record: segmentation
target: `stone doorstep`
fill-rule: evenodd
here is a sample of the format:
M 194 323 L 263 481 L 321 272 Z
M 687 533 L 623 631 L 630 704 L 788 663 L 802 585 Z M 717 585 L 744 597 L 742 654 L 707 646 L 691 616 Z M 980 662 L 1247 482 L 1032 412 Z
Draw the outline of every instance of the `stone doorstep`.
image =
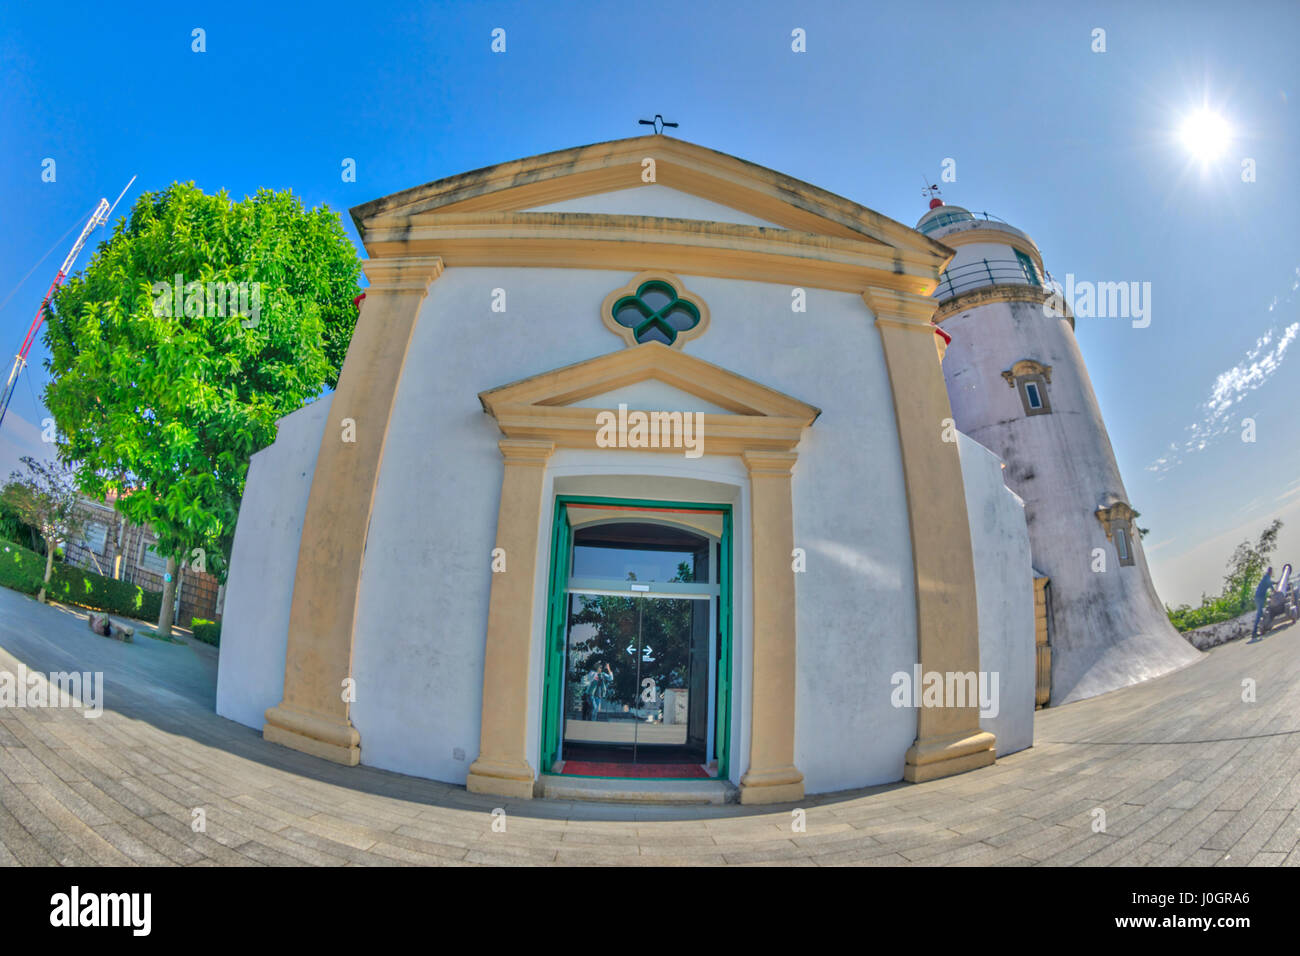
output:
M 738 799 L 738 789 L 727 780 L 667 780 L 661 779 L 573 777 L 542 773 L 538 780 L 537 795 L 547 799 L 621 803 L 634 803 L 664 805 L 694 805 L 735 803 Z

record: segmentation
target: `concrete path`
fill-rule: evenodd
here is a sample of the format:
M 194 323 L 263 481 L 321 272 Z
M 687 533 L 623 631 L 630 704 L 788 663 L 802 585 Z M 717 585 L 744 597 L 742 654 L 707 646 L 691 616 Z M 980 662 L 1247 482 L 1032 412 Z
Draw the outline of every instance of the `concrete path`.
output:
M 1037 715 L 1036 746 L 979 771 L 921 785 L 892 785 L 805 799 L 806 832 L 792 832 L 792 806 L 672 808 L 490 799 L 463 789 L 367 768 L 344 768 L 267 743 L 256 732 L 214 715 L 215 655 L 205 645 L 168 645 L 142 637 L 128 646 L 89 633 L 83 613 L 41 605 L 0 587 L 0 671 L 103 670 L 106 712 L 94 720 L 73 709 L 0 709 L 0 864 L 336 865 L 449 864 L 696 864 L 1300 865 L 1300 627 L 1277 628 L 1264 641 L 1220 646 L 1202 661 L 1168 677 Z M 505 810 L 505 832 L 493 831 L 493 809 Z M 1254 681 L 1254 702 L 1243 701 L 1243 681 Z M 192 829 L 196 809 L 203 812 L 205 833 Z M 1105 813 L 1105 832 L 1093 832 L 1099 810 Z

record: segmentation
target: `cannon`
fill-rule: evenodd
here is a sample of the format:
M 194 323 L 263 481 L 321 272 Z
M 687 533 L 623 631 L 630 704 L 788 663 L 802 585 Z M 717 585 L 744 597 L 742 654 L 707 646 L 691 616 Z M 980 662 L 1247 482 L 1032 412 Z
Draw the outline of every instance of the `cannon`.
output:
M 1300 583 L 1295 580 L 1292 571 L 1292 565 L 1288 563 L 1283 566 L 1281 575 L 1267 598 L 1260 624 L 1260 635 L 1267 633 L 1275 620 L 1285 617 L 1294 622 L 1300 619 Z

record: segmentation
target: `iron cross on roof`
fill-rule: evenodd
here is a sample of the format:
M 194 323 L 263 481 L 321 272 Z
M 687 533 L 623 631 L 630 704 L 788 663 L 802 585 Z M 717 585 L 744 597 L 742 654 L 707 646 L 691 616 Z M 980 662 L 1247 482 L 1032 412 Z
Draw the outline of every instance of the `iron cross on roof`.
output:
M 656 135 L 662 134 L 664 128 L 676 128 L 680 125 L 675 122 L 669 122 L 664 120 L 661 114 L 656 114 L 653 120 L 642 119 L 638 121 L 639 125 L 649 125 L 653 127 Z

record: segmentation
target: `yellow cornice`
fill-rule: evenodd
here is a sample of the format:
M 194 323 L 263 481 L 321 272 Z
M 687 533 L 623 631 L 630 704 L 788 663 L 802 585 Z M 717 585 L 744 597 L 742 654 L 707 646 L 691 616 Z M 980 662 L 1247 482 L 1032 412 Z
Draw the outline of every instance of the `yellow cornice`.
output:
M 940 324 L 954 316 L 993 302 L 1025 302 L 1033 304 L 1051 306 L 1050 315 L 1046 311 L 1043 316 L 1067 319 L 1073 329 L 1075 325 L 1075 318 L 1054 290 L 1048 287 L 1022 284 L 998 284 L 978 287 L 958 294 L 939 303 L 934 320 Z
M 916 329 L 932 334 L 936 326 L 932 322 L 938 303 L 927 294 L 911 294 L 901 291 L 885 289 L 870 289 L 862 292 L 862 298 L 875 317 L 876 323 Z
M 362 267 L 369 283 L 366 291 L 411 292 L 425 293 L 431 283 L 441 275 L 444 267 L 443 260 L 438 256 L 397 256 L 365 260 Z
M 551 442 L 558 448 L 595 449 L 602 447 L 597 440 L 602 426 L 599 416 L 605 412 L 616 414 L 615 410 L 596 407 L 550 407 L 531 405 L 496 405 L 495 417 L 502 434 L 512 439 L 529 439 Z M 747 450 L 791 451 L 796 448 L 808 422 L 801 419 L 743 415 L 713 414 L 702 414 L 703 427 L 698 434 L 704 451 L 711 455 L 738 455 Z M 641 450 L 682 454 L 682 448 L 666 445 L 658 448 L 647 447 Z M 629 413 L 643 410 L 648 416 L 659 409 L 630 409 Z
M 736 224 L 635 216 L 564 213 L 483 213 L 440 216 L 408 222 L 384 218 L 368 233 L 366 246 L 375 260 L 396 256 L 438 256 L 448 267 L 467 266 L 582 268 L 639 271 L 662 269 L 680 273 L 860 292 L 874 286 L 927 296 L 938 284 L 938 274 L 948 257 L 888 249 L 877 244 L 816 234 Z

